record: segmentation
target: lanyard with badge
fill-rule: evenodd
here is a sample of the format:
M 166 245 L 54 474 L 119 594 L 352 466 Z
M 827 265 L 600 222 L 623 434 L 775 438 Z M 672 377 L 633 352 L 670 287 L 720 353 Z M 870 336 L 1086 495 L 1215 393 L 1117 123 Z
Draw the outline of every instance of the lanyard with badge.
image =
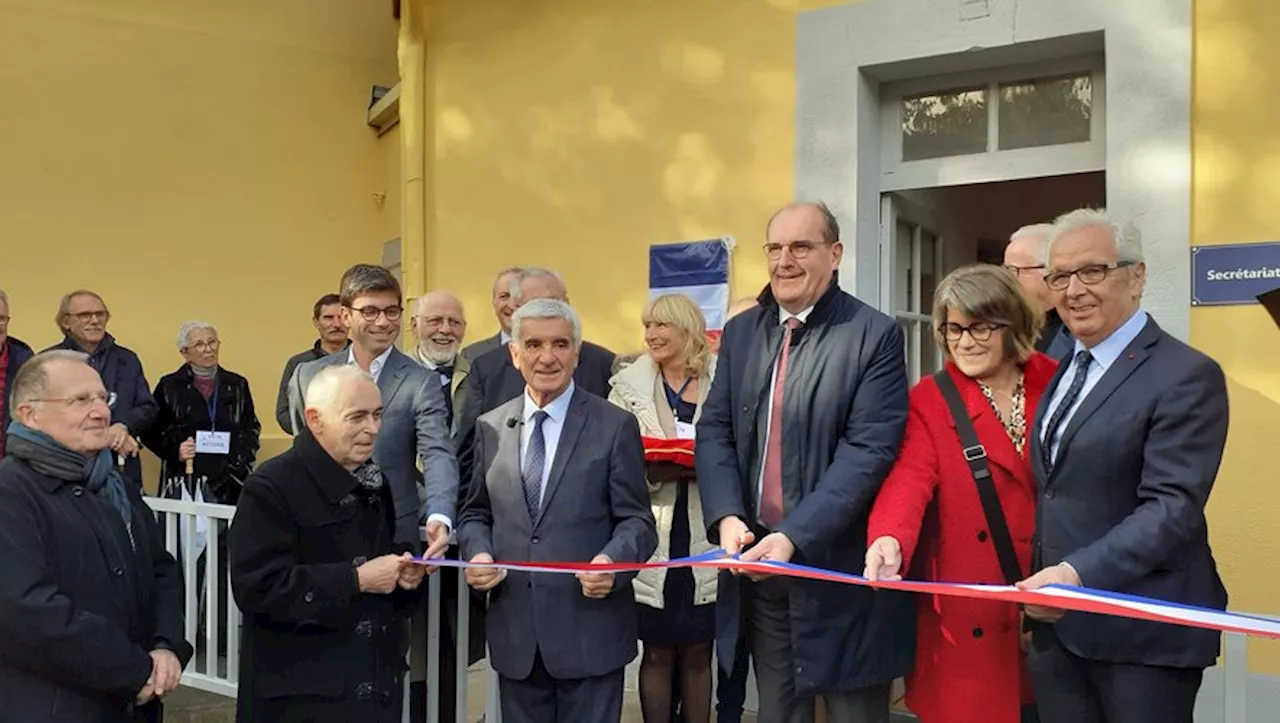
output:
M 694 378 L 690 375 L 685 381 L 678 391 L 674 391 L 669 384 L 664 383 L 664 390 L 675 421 L 676 439 L 696 439 L 695 424 L 680 421 L 677 409 L 679 403 Z
M 213 454 L 228 455 L 230 450 L 230 432 L 216 430 L 216 419 L 218 396 L 218 387 L 216 383 L 213 392 L 206 402 L 210 423 L 210 430 L 197 430 L 196 435 L 196 453 L 201 454 Z

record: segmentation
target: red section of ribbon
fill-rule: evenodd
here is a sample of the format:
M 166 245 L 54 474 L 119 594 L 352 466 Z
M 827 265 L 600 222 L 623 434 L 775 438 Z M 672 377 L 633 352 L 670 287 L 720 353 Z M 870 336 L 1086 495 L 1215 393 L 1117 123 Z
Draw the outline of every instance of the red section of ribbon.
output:
M 694 440 L 680 439 L 665 439 L 647 436 L 642 438 L 646 462 L 673 462 L 689 468 L 694 468 Z

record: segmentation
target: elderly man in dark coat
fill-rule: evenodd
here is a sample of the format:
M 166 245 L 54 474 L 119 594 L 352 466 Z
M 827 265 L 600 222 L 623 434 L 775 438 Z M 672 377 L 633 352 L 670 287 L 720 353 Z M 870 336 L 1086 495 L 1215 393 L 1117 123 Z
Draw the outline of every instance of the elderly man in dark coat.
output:
M 378 466 L 370 460 L 383 413 L 381 393 L 368 373 L 353 365 L 336 365 L 318 371 L 304 391 L 305 424 L 289 451 L 265 463 L 246 481 L 229 535 L 232 591 L 244 617 L 237 716 L 238 723 L 322 723 L 327 722 L 400 723 L 404 664 L 408 646 L 406 621 L 418 599 L 425 568 L 411 561 L 406 545 L 392 543 L 395 515 L 391 492 Z
M 862 572 L 869 508 L 894 460 L 904 431 L 909 401 L 902 330 L 894 321 L 841 290 L 834 279 L 842 254 L 837 221 L 822 204 L 794 204 L 779 211 L 768 224 L 766 249 L 771 283 L 759 298 L 760 305 L 735 317 L 724 330 L 716 376 L 697 428 L 697 474 L 709 539 L 746 559 L 788 561 L 853 573 Z M 719 661 L 726 667 L 734 661 L 740 625 L 747 629 L 759 688 L 760 720 L 783 723 L 814 720 L 815 694 L 822 694 L 832 723 L 887 722 L 891 681 L 909 670 L 913 647 L 912 601 L 892 592 L 777 576 L 747 580 L 722 572 L 717 604 Z
M 160 699 L 175 689 L 193 649 L 183 638 L 183 586 L 179 568 L 161 544 L 154 519 L 134 485 L 123 482 L 107 444 L 110 415 L 103 381 L 82 353 L 58 349 L 33 356 L 12 379 L 13 422 L 8 429 L 6 458 L 0 462 L 0 720 L 27 723 L 136 723 L 162 720 Z

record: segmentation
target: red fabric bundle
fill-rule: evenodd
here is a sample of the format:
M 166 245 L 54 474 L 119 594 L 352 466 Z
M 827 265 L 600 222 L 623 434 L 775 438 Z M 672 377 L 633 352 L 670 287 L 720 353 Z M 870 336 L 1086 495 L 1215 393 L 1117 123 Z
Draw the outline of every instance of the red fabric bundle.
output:
M 646 462 L 668 461 L 693 469 L 694 465 L 694 440 L 688 439 L 665 439 L 646 436 L 642 438 Z

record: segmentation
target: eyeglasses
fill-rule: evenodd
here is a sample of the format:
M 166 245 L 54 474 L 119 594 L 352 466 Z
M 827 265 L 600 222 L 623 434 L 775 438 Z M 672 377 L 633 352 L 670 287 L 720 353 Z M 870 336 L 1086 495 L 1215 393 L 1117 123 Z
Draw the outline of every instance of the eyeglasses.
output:
M 465 326 L 465 321 L 457 317 L 445 316 L 417 316 L 417 321 L 430 327 L 441 327 L 447 324 L 454 328 L 460 328 Z
M 1023 272 L 1041 270 L 1046 268 L 1044 264 L 1029 266 L 1006 265 L 1002 266 L 1015 276 L 1020 276 Z
M 1101 282 L 1114 270 L 1131 266 L 1138 262 L 1130 261 L 1117 261 L 1107 264 L 1090 264 L 1071 271 L 1059 270 L 1045 275 L 1045 281 L 1049 288 L 1058 291 L 1066 290 L 1069 285 L 1072 276 L 1077 276 L 1084 285 L 1094 285 Z
M 384 315 L 389 322 L 396 322 L 401 318 L 403 310 L 402 306 L 396 305 L 383 308 L 369 305 L 358 308 L 348 307 L 354 312 L 359 314 L 365 321 L 370 322 L 376 321 L 379 315 Z
M 10 316 L 6 315 L 0 315 L 0 325 L 7 325 L 11 318 Z
M 220 346 L 220 340 L 216 339 L 204 340 L 196 342 L 188 346 L 187 349 L 203 352 L 210 351 L 216 351 Z
M 81 394 L 74 397 L 64 398 L 41 398 L 29 400 L 33 402 L 52 403 L 62 403 L 77 411 L 85 411 L 99 402 L 109 407 L 113 407 L 117 399 L 117 393 L 98 392 Z
M 802 260 L 811 254 L 817 247 L 832 245 L 827 242 L 816 242 L 800 240 L 786 244 L 778 243 L 767 243 L 762 246 L 769 260 L 779 260 L 784 249 L 789 250 L 792 257 L 798 260 Z
M 963 336 L 967 331 L 973 340 L 981 342 L 989 340 L 994 331 L 1007 327 L 1007 324 L 1002 324 L 978 321 L 968 326 L 948 322 L 940 325 L 939 330 L 947 341 L 958 342 Z
M 109 312 L 104 309 L 99 311 L 90 311 L 74 313 L 69 313 L 68 316 L 72 316 L 81 322 L 88 322 L 96 320 L 105 320 L 109 318 Z

